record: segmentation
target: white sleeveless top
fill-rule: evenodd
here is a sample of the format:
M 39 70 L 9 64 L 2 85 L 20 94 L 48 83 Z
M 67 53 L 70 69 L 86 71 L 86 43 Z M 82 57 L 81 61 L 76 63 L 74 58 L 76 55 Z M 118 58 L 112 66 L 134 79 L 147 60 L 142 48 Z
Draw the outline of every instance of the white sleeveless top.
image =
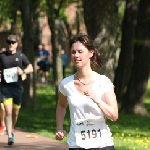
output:
M 68 104 L 69 104 L 70 114 L 71 124 L 70 129 L 69 138 L 67 142 L 69 146 L 69 148 L 77 148 L 78 146 L 76 145 L 75 128 L 75 120 L 84 119 L 99 119 L 103 122 L 105 123 L 105 117 L 103 113 L 96 103 L 94 103 L 91 99 L 86 97 L 86 96 L 79 93 L 74 84 L 74 76 L 76 75 L 72 75 L 68 77 L 67 77 L 61 81 L 61 82 L 59 86 L 59 91 L 65 96 L 67 96 Z M 93 91 L 100 100 L 104 101 L 103 95 L 111 88 L 114 87 L 113 83 L 111 82 L 109 78 L 104 75 L 101 75 L 95 72 L 94 77 L 94 82 L 92 88 Z M 107 130 L 109 134 L 108 133 L 107 143 L 104 144 L 106 145 L 100 145 L 99 148 L 103 147 L 110 146 L 114 145 L 111 135 L 112 135 L 110 131 L 108 126 L 107 125 Z

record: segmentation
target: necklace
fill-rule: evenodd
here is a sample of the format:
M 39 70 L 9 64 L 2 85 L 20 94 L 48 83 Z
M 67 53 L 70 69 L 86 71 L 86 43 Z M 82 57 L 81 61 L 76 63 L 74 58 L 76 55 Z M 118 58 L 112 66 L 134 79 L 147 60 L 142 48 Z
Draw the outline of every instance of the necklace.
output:
M 93 76 L 92 78 L 88 83 L 84 83 L 84 82 L 79 79 L 81 78 L 79 78 L 77 73 L 76 72 L 76 76 L 78 80 L 78 81 L 84 85 L 90 85 L 92 83 L 93 79 Z
M 91 84 L 92 80 L 88 83 L 86 83 L 82 82 L 78 77 L 78 81 L 84 85 L 88 85 Z

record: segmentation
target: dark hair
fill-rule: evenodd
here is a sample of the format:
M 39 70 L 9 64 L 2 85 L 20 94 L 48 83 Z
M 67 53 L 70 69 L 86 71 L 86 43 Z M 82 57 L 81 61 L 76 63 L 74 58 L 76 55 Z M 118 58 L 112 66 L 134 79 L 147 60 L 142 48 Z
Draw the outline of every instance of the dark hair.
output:
M 89 51 L 92 50 L 94 51 L 93 56 L 91 58 L 91 68 L 101 67 L 103 64 L 103 62 L 102 57 L 94 45 L 92 40 L 88 35 L 84 34 L 80 34 L 76 35 L 71 39 L 69 45 L 71 49 L 72 45 L 78 41 L 82 43 Z

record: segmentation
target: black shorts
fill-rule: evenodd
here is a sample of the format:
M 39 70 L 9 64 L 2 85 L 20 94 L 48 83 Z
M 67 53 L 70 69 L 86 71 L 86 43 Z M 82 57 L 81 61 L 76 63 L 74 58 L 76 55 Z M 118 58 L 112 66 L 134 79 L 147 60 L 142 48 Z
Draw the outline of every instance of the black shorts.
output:
M 19 109 L 21 107 L 22 99 L 23 87 L 21 86 L 17 87 L 9 86 L 5 86 L 1 87 L 1 92 L 4 105 L 11 104 L 12 104 L 14 108 Z
M 69 148 L 69 150 L 115 150 L 114 147 L 115 146 L 106 146 L 108 147 L 100 148 L 92 148 L 88 149 L 80 148 Z
M 40 70 L 45 71 L 43 72 L 48 71 L 50 70 L 50 64 L 48 63 L 45 62 L 47 61 L 40 61 L 36 64 L 39 66 Z
M 40 69 L 45 72 L 45 71 L 49 71 L 50 69 L 50 64 L 46 64 Z

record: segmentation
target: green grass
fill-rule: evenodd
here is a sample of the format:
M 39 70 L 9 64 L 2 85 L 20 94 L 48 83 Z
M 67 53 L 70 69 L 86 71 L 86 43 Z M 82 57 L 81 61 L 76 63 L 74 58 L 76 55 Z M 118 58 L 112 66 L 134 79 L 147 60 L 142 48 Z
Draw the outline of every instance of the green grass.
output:
M 43 87 L 37 87 L 37 108 L 35 113 L 33 113 L 31 108 L 27 109 L 21 108 L 17 124 L 16 126 L 28 131 L 35 132 L 50 138 L 54 139 L 55 138 L 56 124 L 55 120 L 56 104 L 56 98 L 55 98 L 53 89 L 51 85 L 47 85 Z M 120 113 L 119 118 L 116 122 L 112 122 L 108 120 L 107 119 L 107 123 L 109 126 L 113 135 L 116 150 L 146 150 L 150 149 L 150 116 L 144 117 L 133 115 L 121 114 Z M 145 100 L 145 106 L 150 114 L 150 82 L 149 84 Z M 67 108 L 67 113 L 65 118 L 64 127 L 68 132 L 69 130 L 69 112 Z M 66 142 L 67 138 L 65 138 L 62 142 Z

